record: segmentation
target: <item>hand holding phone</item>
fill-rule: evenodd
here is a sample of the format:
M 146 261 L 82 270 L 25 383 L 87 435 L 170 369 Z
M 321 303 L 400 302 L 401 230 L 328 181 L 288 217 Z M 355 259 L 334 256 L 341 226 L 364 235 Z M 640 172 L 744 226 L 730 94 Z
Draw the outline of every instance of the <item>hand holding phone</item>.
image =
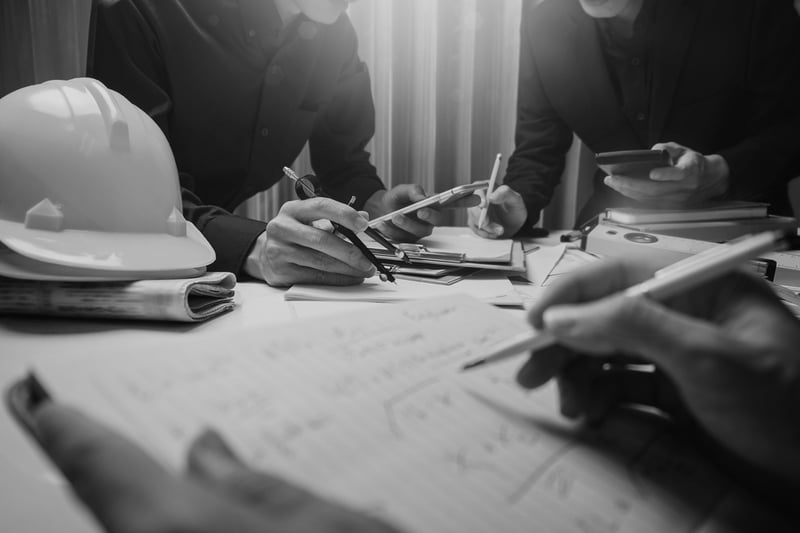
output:
M 405 215 L 413 213 L 423 208 L 430 207 L 442 207 L 467 197 L 480 190 L 486 189 L 489 184 L 488 179 L 454 187 L 448 190 L 428 197 L 422 200 L 370 220 L 369 226 L 374 228 L 383 222 L 390 221 L 394 217 L 398 215 Z
M 649 179 L 649 174 L 652 169 L 672 166 L 669 153 L 665 150 L 627 150 L 597 153 L 595 157 L 598 167 L 610 175 L 616 175 L 639 179 Z

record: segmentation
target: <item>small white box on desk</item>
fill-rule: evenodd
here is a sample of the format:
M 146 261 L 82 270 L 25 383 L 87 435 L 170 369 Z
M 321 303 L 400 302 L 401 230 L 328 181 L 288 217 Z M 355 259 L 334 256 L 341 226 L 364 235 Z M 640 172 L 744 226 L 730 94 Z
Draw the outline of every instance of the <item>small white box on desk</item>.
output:
M 713 242 L 642 232 L 603 222 L 599 224 L 589 231 L 585 239 L 585 251 L 601 256 L 619 258 L 640 258 L 656 262 L 662 266 L 666 266 L 717 245 Z M 795 251 L 765 253 L 763 258 L 776 260 L 775 283 L 793 286 L 800 286 L 800 252 Z

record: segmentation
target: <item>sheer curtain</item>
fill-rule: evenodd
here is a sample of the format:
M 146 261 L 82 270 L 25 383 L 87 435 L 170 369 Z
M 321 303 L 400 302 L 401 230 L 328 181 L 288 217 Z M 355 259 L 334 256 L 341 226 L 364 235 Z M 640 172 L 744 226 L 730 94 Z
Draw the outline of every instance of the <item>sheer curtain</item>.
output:
M 387 186 L 405 183 L 420 183 L 427 192 L 437 192 L 456 185 L 487 178 L 496 153 L 502 152 L 505 160 L 513 150 L 521 0 L 361 0 L 351 5 L 349 14 L 359 36 L 360 54 L 370 69 L 376 110 L 376 133 L 369 147 L 374 163 Z M 276 214 L 283 201 L 293 198 L 290 185 L 285 183 L 246 202 L 241 212 L 247 216 L 267 220 Z M 454 210 L 447 223 L 458 225 L 466 224 L 465 210 Z M 304 151 L 295 166 L 301 172 L 310 171 L 308 155 Z
M 51 79 L 66 79 L 82 75 L 85 71 L 86 48 L 91 0 L 0 0 L 0 97 L 21 87 Z

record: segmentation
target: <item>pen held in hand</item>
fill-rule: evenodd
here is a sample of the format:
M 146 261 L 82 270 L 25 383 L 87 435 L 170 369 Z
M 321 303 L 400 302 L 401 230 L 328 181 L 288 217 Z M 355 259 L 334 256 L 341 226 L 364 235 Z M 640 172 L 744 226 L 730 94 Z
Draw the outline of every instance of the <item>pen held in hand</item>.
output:
M 800 238 L 792 230 L 765 232 L 747 236 L 732 242 L 721 244 L 714 248 L 714 253 L 705 253 L 702 257 L 692 256 L 657 271 L 654 276 L 623 291 L 624 297 L 640 297 L 644 296 L 658 300 L 666 299 L 691 289 L 705 282 L 736 269 L 743 263 L 766 252 L 800 247 Z M 460 370 L 468 370 L 506 359 L 526 351 L 542 348 L 554 342 L 555 338 L 545 330 L 538 332 L 531 331 L 527 337 L 522 335 L 501 346 L 491 354 L 463 365 Z
M 498 153 L 495 158 L 490 177 L 488 186 L 486 193 L 485 205 L 482 207 L 477 227 L 482 228 L 486 221 L 486 217 L 488 213 L 489 205 L 489 197 L 494 190 L 499 169 L 500 162 L 502 158 L 502 154 Z
M 335 222 L 331 221 L 333 228 L 347 239 L 360 250 L 362 254 L 375 266 L 379 273 L 382 280 L 397 283 L 391 272 L 385 268 L 385 267 L 361 240 L 357 236 L 353 231 Z M 284 174 L 297 184 L 301 186 L 306 198 L 312 198 L 318 196 L 313 187 L 305 180 L 299 178 L 293 170 L 288 167 L 283 167 Z

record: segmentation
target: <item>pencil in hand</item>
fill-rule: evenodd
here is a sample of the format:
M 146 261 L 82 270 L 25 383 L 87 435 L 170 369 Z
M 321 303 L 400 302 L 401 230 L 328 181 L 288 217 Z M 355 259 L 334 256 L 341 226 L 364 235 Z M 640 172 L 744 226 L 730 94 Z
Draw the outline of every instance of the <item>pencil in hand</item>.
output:
M 488 187 L 486 191 L 485 203 L 481 210 L 477 227 L 481 228 L 484 226 L 488 212 L 489 206 L 489 197 L 492 193 L 495 187 L 497 177 L 502 156 L 502 154 L 498 153 L 495 158 L 490 177 Z

